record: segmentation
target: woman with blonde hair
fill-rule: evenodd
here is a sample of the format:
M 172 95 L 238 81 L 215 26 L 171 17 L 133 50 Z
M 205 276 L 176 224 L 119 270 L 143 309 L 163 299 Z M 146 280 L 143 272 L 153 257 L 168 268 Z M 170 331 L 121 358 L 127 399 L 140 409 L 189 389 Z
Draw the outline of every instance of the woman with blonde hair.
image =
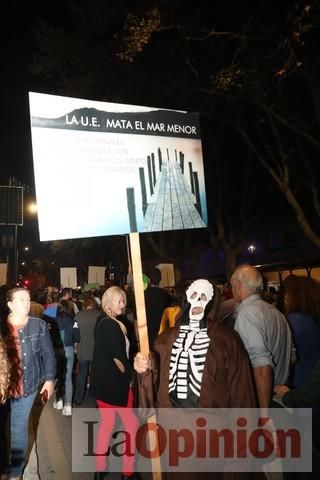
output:
M 134 438 L 139 424 L 132 408 L 133 404 L 132 382 L 133 370 L 129 360 L 129 342 L 125 325 L 119 320 L 126 306 L 126 296 L 124 291 L 116 286 L 109 287 L 102 297 L 101 305 L 104 312 L 97 320 L 94 332 L 94 347 L 91 374 L 91 391 L 96 401 L 101 418 L 98 431 L 96 451 L 96 472 L 94 478 L 100 480 L 106 478 L 107 462 L 106 453 L 108 449 L 110 438 L 116 419 L 116 414 L 120 417 L 124 427 L 131 440 L 130 451 L 134 452 Z M 134 470 L 134 455 L 123 455 L 123 471 L 122 480 L 136 480 L 141 477 Z

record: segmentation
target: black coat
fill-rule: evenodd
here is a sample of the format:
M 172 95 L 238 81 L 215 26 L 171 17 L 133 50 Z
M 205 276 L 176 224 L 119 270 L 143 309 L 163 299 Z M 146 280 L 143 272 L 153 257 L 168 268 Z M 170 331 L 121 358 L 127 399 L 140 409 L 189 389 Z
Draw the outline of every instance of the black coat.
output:
M 159 330 L 162 316 L 164 309 L 170 306 L 172 298 L 166 291 L 159 287 L 148 287 L 145 291 L 145 304 L 147 321 L 148 333 L 149 345 L 151 350 L 158 335 Z
M 123 406 L 127 406 L 128 395 L 133 373 L 132 367 L 127 357 L 125 336 L 117 322 L 111 318 L 105 315 L 99 317 L 96 324 L 94 334 L 94 347 L 91 371 L 91 392 L 96 400 L 101 400 L 112 405 Z M 118 359 L 124 367 L 124 373 L 121 372 L 114 359 Z

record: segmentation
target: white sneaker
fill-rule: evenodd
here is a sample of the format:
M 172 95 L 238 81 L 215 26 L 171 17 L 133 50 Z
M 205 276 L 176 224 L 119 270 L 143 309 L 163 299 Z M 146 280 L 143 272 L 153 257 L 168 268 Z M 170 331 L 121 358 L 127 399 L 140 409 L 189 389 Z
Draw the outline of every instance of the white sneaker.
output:
M 59 400 L 57 400 L 53 402 L 53 408 L 57 409 L 58 410 L 62 410 L 64 408 L 63 405 L 63 400 L 61 399 Z
M 72 409 L 71 405 L 65 405 L 63 408 L 62 413 L 63 415 L 68 416 L 72 416 Z

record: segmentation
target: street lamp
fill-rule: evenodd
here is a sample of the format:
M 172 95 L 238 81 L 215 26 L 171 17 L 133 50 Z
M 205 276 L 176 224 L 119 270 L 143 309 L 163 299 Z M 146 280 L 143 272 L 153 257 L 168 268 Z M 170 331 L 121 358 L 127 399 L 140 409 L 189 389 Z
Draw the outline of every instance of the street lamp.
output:
M 29 190 L 28 186 L 23 184 L 10 176 L 9 185 L 7 186 L 0 185 L 0 225 L 4 225 L 10 229 L 14 226 L 14 233 L 12 236 L 7 230 L 5 235 L 2 239 L 3 246 L 7 248 L 7 265 L 10 265 L 10 271 L 9 275 L 7 274 L 8 281 L 16 283 L 18 274 L 18 264 L 19 260 L 18 243 L 18 227 L 24 226 L 24 210 L 29 213 L 35 214 L 37 212 L 37 208 L 35 202 L 31 202 L 25 203 L 24 198 L 24 191 L 28 192 Z
M 37 213 L 37 204 L 34 202 L 32 202 L 28 204 L 27 209 L 30 213 L 34 214 Z
M 252 255 L 253 255 L 256 249 L 255 245 L 252 244 L 248 246 L 248 252 Z
M 18 278 L 19 255 L 18 240 L 18 229 L 16 225 L 15 229 L 15 233 L 14 264 L 14 281 L 17 282 Z M 24 204 L 25 211 L 26 211 L 30 214 L 35 215 L 37 212 L 37 206 L 35 202 L 31 202 L 27 204 Z M 26 252 L 30 251 L 30 246 L 26 246 L 22 249 Z M 21 265 L 25 266 L 25 262 L 22 262 Z

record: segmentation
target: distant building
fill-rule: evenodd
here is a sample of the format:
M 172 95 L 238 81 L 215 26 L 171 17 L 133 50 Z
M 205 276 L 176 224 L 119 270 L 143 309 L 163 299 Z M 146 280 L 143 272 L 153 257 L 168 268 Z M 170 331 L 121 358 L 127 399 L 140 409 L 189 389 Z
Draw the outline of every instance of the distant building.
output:
M 286 223 L 266 222 L 249 233 L 238 260 L 237 264 L 248 263 L 258 266 L 266 278 L 268 282 L 278 284 L 291 273 L 299 275 L 309 275 L 320 280 L 320 249 L 307 238 L 296 223 Z M 188 257 L 183 259 L 181 267 L 181 278 L 196 278 L 200 276 L 211 277 L 222 284 L 225 278 L 225 259 L 223 251 L 214 249 L 211 245 L 203 245 Z

